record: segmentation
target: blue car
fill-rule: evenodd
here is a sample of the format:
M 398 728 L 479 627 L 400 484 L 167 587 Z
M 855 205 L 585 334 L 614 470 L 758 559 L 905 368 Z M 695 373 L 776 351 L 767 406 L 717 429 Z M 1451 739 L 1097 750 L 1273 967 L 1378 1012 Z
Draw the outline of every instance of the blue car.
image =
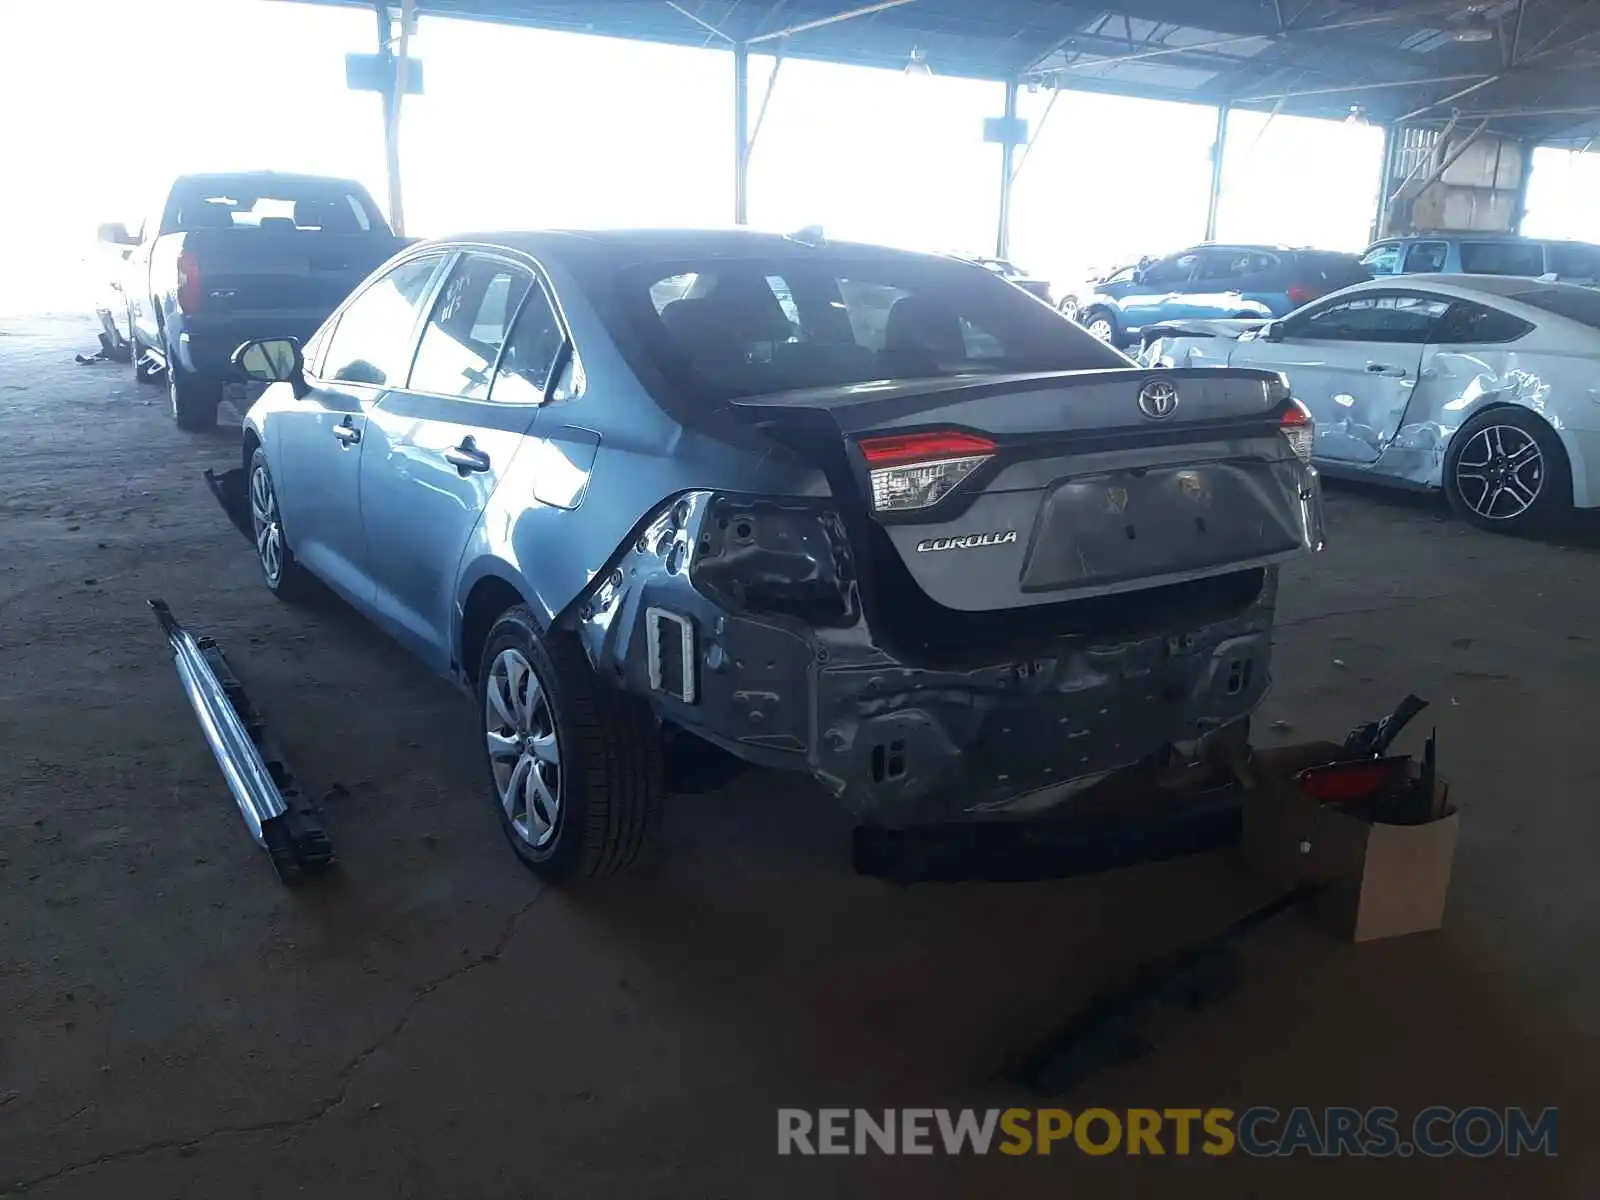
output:
M 1177 319 L 1275 318 L 1329 293 L 1372 277 L 1355 255 L 1278 246 L 1205 244 L 1135 267 L 1124 268 L 1102 282 L 1084 304 L 1078 321 L 1094 336 L 1119 347 L 1133 342 L 1146 324 Z

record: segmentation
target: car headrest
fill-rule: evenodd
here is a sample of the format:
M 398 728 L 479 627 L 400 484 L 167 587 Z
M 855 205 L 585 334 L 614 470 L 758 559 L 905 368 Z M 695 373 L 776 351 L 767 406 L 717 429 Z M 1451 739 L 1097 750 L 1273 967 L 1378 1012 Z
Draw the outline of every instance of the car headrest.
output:
M 297 226 L 297 222 L 289 217 L 262 217 L 259 224 L 260 229 L 294 230 Z
M 966 358 L 966 348 L 958 316 L 954 310 L 939 302 L 924 296 L 908 295 L 896 300 L 890 309 L 886 322 L 884 349 L 893 352 L 930 352 L 943 358 Z

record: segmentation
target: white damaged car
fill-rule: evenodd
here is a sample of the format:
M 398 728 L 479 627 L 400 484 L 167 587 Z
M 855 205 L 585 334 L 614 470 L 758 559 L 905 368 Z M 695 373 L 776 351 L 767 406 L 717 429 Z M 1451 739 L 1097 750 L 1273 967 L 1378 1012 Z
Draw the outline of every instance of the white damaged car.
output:
M 1143 330 L 1140 360 L 1150 366 L 1267 368 L 1285 373 L 1293 393 L 1315 417 L 1314 461 L 1324 472 L 1413 487 L 1442 488 L 1455 512 L 1483 528 L 1518 531 L 1570 508 L 1600 507 L 1600 291 L 1543 280 L 1492 276 L 1438 275 L 1369 281 L 1335 292 L 1278 320 L 1174 320 Z

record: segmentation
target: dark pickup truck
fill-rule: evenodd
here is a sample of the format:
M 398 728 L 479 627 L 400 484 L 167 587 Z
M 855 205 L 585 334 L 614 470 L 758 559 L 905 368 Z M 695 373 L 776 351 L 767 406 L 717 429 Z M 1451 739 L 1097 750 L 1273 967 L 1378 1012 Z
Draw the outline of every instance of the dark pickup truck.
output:
M 230 362 L 234 349 L 249 339 L 291 337 L 307 340 L 357 283 L 407 243 L 392 232 L 367 191 L 357 182 L 325 177 L 267 172 L 186 175 L 177 179 L 155 212 L 133 234 L 122 224 L 102 225 L 99 240 L 122 248 L 116 287 L 121 294 L 136 376 L 143 382 L 166 380 L 173 418 L 186 431 L 214 427 L 224 383 L 237 376 Z

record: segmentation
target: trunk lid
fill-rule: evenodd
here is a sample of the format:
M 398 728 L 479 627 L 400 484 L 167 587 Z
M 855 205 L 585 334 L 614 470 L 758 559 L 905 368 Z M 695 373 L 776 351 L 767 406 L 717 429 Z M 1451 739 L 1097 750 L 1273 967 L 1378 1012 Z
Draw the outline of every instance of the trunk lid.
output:
M 863 385 L 746 398 L 733 404 L 775 437 L 814 453 L 835 446 L 835 487 L 861 503 L 868 569 L 886 566 L 876 555 L 889 553 L 926 597 L 944 608 L 974 612 L 1014 609 L 1171 584 L 1264 565 L 1321 547 L 1320 502 L 1315 473 L 1298 451 L 1309 450 L 1309 425 L 1276 373 L 1241 369 L 1147 370 L 1131 368 L 1025 376 L 973 377 Z M 1306 435 L 1294 444 L 1286 434 L 1285 416 Z

